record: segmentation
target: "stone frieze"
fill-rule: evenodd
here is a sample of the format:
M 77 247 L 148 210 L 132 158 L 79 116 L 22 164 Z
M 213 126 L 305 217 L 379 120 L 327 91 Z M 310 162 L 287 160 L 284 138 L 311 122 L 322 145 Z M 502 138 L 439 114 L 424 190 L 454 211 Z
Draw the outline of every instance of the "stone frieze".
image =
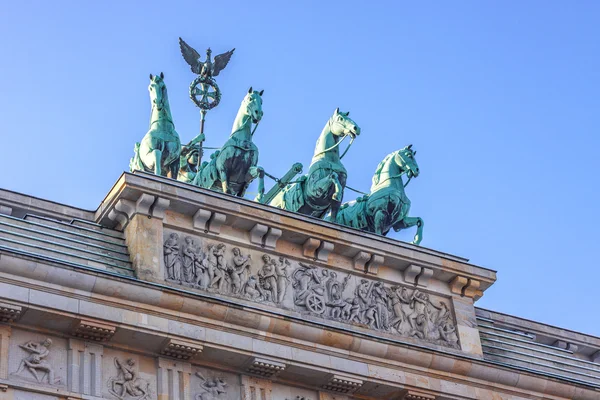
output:
M 239 298 L 361 327 L 453 348 L 459 348 L 455 322 L 447 299 L 413 288 L 389 284 L 283 257 L 232 246 L 219 242 L 173 232 L 165 232 L 164 253 L 165 280 L 170 283 L 216 294 Z

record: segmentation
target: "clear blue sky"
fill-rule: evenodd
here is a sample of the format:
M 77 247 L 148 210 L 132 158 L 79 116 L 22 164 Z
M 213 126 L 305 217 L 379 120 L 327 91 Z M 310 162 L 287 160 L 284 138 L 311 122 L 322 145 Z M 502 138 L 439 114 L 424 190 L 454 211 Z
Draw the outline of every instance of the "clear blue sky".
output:
M 216 53 L 237 47 L 231 63 L 219 78 L 224 100 L 207 118 L 207 146 L 221 145 L 227 137 L 240 102 L 249 85 L 264 90 L 264 118 L 254 138 L 261 151 L 260 163 L 267 171 L 280 176 L 297 160 L 308 166 L 318 134 L 336 107 L 350 112 L 363 131 L 344 160 L 349 173 L 348 184 L 367 191 L 374 168 L 385 155 L 412 142 L 417 150 L 421 176 L 410 183 L 411 215 L 425 219 L 424 246 L 471 258 L 472 262 L 498 271 L 498 282 L 476 303 L 480 306 L 600 336 L 598 315 L 600 200 L 600 138 L 600 3 L 595 1 L 456 1 L 450 2 L 348 1 L 271 1 L 181 1 L 3 1 L 0 10 L 0 49 L 1 187 L 93 210 L 127 166 L 135 143 L 146 133 L 149 117 L 148 74 L 164 72 L 176 127 L 184 142 L 198 133 L 199 115 L 188 97 L 188 86 L 193 76 L 178 50 L 178 35 L 201 51 L 210 45 Z M 413 231 L 392 236 L 410 241 Z M 356 197 L 347 191 L 345 200 Z

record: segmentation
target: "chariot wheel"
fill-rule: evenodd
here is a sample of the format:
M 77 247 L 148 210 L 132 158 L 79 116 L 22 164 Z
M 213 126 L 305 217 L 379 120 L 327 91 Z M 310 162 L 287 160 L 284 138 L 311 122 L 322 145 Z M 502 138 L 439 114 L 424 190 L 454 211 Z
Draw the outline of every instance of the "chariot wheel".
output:
M 203 110 L 209 110 L 215 107 L 219 104 L 221 97 L 221 92 L 215 80 L 211 78 L 203 76 L 198 76 L 190 85 L 189 93 L 191 99 L 197 107 Z
M 324 299 L 320 296 L 314 293 L 312 293 L 307 296 L 306 301 L 306 307 L 312 312 L 320 315 L 324 313 L 326 308 Z

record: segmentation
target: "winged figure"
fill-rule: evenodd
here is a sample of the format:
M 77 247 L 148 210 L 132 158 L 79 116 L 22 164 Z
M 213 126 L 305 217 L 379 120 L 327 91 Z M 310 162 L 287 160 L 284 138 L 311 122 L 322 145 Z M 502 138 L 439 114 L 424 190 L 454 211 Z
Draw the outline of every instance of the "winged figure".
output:
M 214 62 L 211 58 L 211 48 L 207 49 L 207 58 L 205 62 L 200 61 L 201 56 L 195 49 L 190 46 L 180 37 L 179 42 L 181 52 L 184 59 L 191 67 L 192 72 L 209 78 L 217 76 L 227 65 L 235 49 L 235 48 L 229 51 L 214 57 Z

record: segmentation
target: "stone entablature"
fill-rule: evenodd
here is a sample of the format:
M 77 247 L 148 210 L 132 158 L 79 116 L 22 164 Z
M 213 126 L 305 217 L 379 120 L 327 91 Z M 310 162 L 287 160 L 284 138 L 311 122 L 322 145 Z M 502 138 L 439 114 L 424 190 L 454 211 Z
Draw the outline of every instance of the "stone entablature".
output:
M 297 255 L 311 259 L 317 264 L 343 265 L 387 279 L 413 284 L 417 275 L 426 285 L 429 279 L 447 283 L 460 276 L 466 279 L 463 285 L 456 289 L 460 292 L 466 284 L 473 286 L 477 281 L 477 289 L 472 297 L 480 296 L 496 279 L 495 271 L 469 264 L 466 259 L 376 235 L 358 231 L 310 217 L 278 209 L 244 199 L 226 195 L 142 172 L 123 174 L 96 212 L 96 221 L 104 225 L 125 229 L 137 215 L 163 220 L 165 224 L 174 228 L 179 227 L 186 231 L 202 233 L 208 236 L 225 235 L 241 244 L 249 244 L 262 248 L 273 249 L 281 242 L 286 242 Z M 378 268 L 383 263 L 385 270 Z M 396 273 L 394 277 L 385 275 Z
M 135 276 L 107 269 L 101 262 L 86 265 L 0 247 L 0 301 L 6 310 L 17 310 L 0 327 L 0 387 L 8 400 L 35 399 L 207 400 L 214 399 L 306 400 L 393 399 L 596 399 L 600 389 L 592 380 L 571 379 L 568 374 L 595 374 L 589 366 L 560 375 L 535 372 L 520 365 L 496 362 L 481 345 L 480 332 L 493 330 L 479 327 L 473 303 L 495 279 L 494 272 L 477 267 L 460 258 L 341 227 L 295 214 L 157 177 L 125 173 L 96 213 L 96 221 L 80 221 L 70 217 L 65 206 L 64 221 L 125 239 Z M 24 215 L 20 204 L 0 200 L 14 215 Z M 564 353 L 578 343 L 563 335 Z M 439 330 L 443 326 L 457 337 L 445 340 Z

